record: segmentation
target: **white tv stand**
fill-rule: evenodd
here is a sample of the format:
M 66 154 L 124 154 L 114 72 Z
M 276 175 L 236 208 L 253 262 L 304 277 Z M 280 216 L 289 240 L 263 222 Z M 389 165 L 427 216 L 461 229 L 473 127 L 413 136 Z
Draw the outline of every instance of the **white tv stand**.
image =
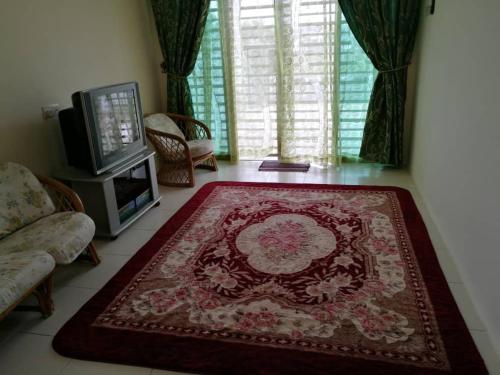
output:
M 75 190 L 82 200 L 87 213 L 94 221 L 96 225 L 96 236 L 105 237 L 114 239 L 122 232 L 151 208 L 158 205 L 161 198 L 158 191 L 154 158 L 154 152 L 147 150 L 130 160 L 99 176 L 95 176 L 88 172 L 70 167 L 58 171 L 53 175 Z

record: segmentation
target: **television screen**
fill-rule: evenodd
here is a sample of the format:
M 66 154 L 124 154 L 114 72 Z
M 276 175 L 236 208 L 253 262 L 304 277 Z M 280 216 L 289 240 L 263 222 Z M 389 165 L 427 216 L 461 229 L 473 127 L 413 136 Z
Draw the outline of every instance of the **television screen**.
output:
M 136 110 L 135 96 L 132 90 L 104 94 L 93 97 L 97 125 L 99 129 L 103 157 L 118 151 L 140 139 L 140 132 L 139 123 Z

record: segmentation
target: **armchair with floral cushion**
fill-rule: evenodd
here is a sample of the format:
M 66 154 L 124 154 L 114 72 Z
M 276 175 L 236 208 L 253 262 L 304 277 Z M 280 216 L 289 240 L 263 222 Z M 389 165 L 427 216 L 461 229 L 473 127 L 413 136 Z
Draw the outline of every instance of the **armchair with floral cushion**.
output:
M 172 186 L 195 186 L 194 167 L 203 168 L 217 171 L 217 163 L 213 151 L 213 145 L 209 128 L 200 121 L 184 115 L 169 113 L 157 113 L 146 116 L 144 120 L 146 133 L 148 139 L 158 154 L 159 160 L 158 182 L 163 185 Z
M 92 241 L 95 231 L 95 223 L 85 214 L 83 205 L 76 193 L 63 184 L 48 177 L 34 175 L 24 166 L 14 163 L 0 163 L 0 320 L 27 296 L 33 293 L 38 299 L 43 315 L 47 316 L 51 314 L 53 307 L 51 296 L 51 278 L 56 265 L 63 265 L 71 263 L 80 255 L 88 257 L 93 264 L 97 265 L 100 261 Z

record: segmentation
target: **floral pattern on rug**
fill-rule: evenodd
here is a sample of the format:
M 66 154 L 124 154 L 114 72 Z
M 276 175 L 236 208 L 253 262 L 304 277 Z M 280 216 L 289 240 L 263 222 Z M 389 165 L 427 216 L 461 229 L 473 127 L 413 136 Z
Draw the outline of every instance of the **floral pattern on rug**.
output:
M 221 186 L 216 188 L 176 233 L 95 321 L 93 326 L 142 331 L 152 331 L 178 335 L 283 347 L 297 347 L 307 350 L 447 369 L 449 365 L 430 302 L 405 227 L 395 193 L 388 191 L 367 191 L 237 186 Z
M 247 261 L 249 265 L 259 271 L 270 274 L 289 274 L 301 271 L 309 267 L 314 259 L 323 258 L 335 250 L 336 238 L 331 231 L 317 224 L 315 220 L 304 215 L 288 214 L 271 216 L 262 222 L 253 224 L 241 231 L 236 239 L 235 245 L 240 252 L 248 255 Z

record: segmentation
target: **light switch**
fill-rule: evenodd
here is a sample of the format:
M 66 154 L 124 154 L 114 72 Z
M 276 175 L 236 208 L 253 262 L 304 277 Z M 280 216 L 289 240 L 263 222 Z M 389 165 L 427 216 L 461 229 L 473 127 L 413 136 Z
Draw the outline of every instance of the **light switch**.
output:
M 60 108 L 59 104 L 50 104 L 48 105 L 42 106 L 41 111 L 42 109 L 42 118 L 45 120 L 56 118 Z

